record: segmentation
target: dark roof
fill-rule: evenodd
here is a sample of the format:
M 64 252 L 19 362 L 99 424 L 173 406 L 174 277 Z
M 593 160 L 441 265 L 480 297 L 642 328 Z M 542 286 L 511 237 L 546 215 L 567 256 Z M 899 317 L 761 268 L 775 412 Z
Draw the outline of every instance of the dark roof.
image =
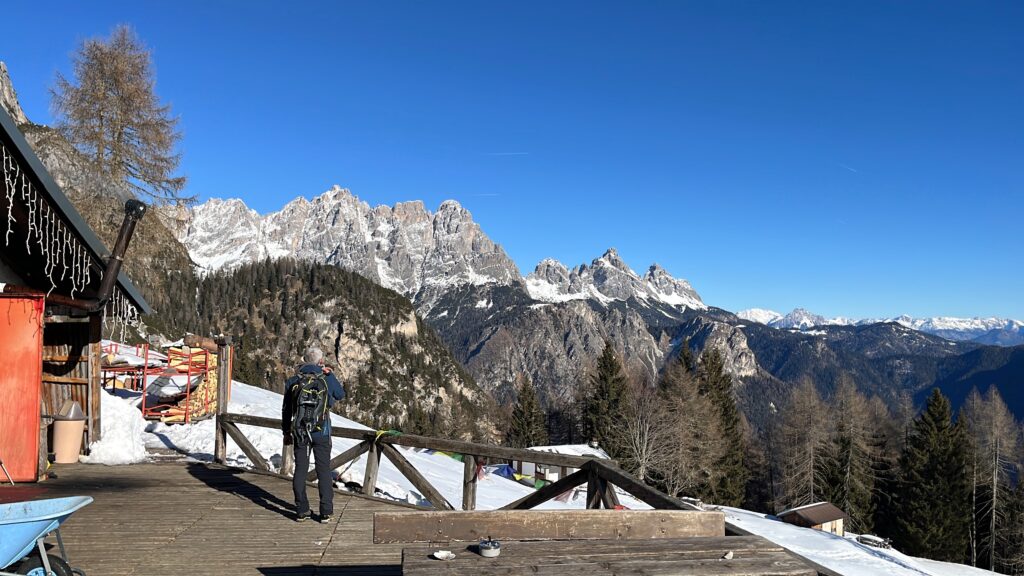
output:
M 821 502 L 791 509 L 782 512 L 777 516 L 782 520 L 787 522 L 813 526 L 822 524 L 845 518 L 846 514 L 840 509 L 828 502 Z
M 17 126 L 6 110 L 0 107 L 0 128 L 2 128 L 4 139 L 8 141 L 20 164 L 31 172 L 50 205 L 84 242 L 86 248 L 89 252 L 102 269 L 110 252 L 87 223 L 57 184 L 34 152 Z M 117 285 L 142 314 L 153 313 L 151 308 L 125 273 L 121 272 L 118 276 Z

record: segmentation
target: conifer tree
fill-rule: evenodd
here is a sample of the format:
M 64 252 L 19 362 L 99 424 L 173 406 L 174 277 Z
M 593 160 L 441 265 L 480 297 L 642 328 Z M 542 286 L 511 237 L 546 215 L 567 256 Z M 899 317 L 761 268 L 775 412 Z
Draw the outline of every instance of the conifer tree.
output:
M 970 534 L 972 565 L 980 565 L 993 570 L 1003 567 L 999 552 L 1005 548 L 1010 535 L 1007 516 L 1011 502 L 1012 482 L 1018 464 L 1019 434 L 1019 426 L 994 385 L 983 397 L 973 388 L 961 411 L 961 422 L 966 426 L 969 448 L 968 467 L 970 476 L 972 517 Z
M 698 380 L 682 354 L 665 368 L 660 380 L 657 392 L 643 397 L 649 405 L 637 405 L 631 409 L 637 414 L 631 418 L 635 425 L 646 423 L 647 447 L 645 471 L 652 481 L 670 495 L 696 497 L 710 502 L 717 501 L 714 489 L 720 484 L 721 464 L 727 449 L 726 440 L 720 432 L 715 406 L 709 397 L 700 393 Z M 620 458 L 625 462 L 632 462 L 629 453 Z
M 828 463 L 826 484 L 828 491 L 827 499 L 848 514 L 852 530 L 858 532 L 870 532 L 873 524 L 873 494 L 875 487 L 875 466 L 880 459 L 876 424 L 869 410 L 867 399 L 859 393 L 851 382 L 844 380 L 837 386 L 829 411 L 833 429 Z
M 907 554 L 951 562 L 963 562 L 967 557 L 969 537 L 970 507 L 970 488 L 967 475 L 966 437 L 963 427 L 953 422 L 949 401 L 938 389 L 934 389 L 922 414 L 912 423 L 904 452 L 900 458 L 901 478 L 897 506 L 895 542 L 900 550 Z
M 898 461 L 905 442 L 907 426 L 903 425 L 901 416 L 895 416 L 886 403 L 877 395 L 868 400 L 869 419 L 876 424 L 877 452 L 878 459 L 875 464 L 875 485 L 872 496 L 872 508 L 873 512 L 872 525 L 875 533 L 885 536 L 890 536 L 895 532 L 894 520 L 897 513 L 895 503 L 898 490 L 899 474 Z M 897 414 L 905 410 L 910 411 L 905 407 L 897 407 Z M 908 420 L 912 421 L 913 415 Z
M 599 445 L 607 449 L 613 445 L 613 426 L 621 408 L 626 389 L 626 380 L 622 372 L 622 366 L 610 342 L 606 341 L 602 354 L 598 359 L 595 371 L 592 375 L 582 401 L 583 405 L 582 416 L 584 431 L 589 438 L 597 440 Z
M 169 106 L 161 104 L 156 94 L 150 53 L 127 25 L 115 27 L 110 39 L 87 39 L 73 58 L 74 81 L 59 74 L 52 95 L 54 107 L 60 116 L 58 127 L 71 143 L 89 159 L 95 175 L 106 181 L 122 185 L 135 195 L 161 202 L 194 201 L 179 194 L 186 182 L 184 177 L 174 175 L 181 157 L 174 149 L 180 137 L 177 127 L 177 119 L 171 116 Z
M 780 481 L 784 502 L 787 507 L 795 507 L 820 501 L 826 497 L 827 459 L 830 447 L 827 423 L 827 409 L 812 381 L 804 380 L 800 385 L 792 390 L 782 409 L 778 437 L 779 450 L 782 461 L 782 473 Z
M 517 391 L 517 399 L 512 411 L 508 430 L 506 434 L 506 445 L 515 448 L 527 448 L 533 446 L 542 446 L 548 444 L 548 436 L 545 424 L 546 416 L 539 403 L 533 383 L 527 377 L 521 376 Z
M 718 465 L 719 471 L 718 479 L 712 487 L 712 498 L 716 504 L 738 506 L 742 504 L 749 473 L 745 464 L 746 441 L 743 432 L 743 423 L 733 395 L 731 377 L 725 370 L 723 358 L 717 348 L 711 348 L 702 354 L 700 370 L 700 383 L 699 392 L 711 400 L 718 420 L 718 430 L 726 444 L 726 449 Z

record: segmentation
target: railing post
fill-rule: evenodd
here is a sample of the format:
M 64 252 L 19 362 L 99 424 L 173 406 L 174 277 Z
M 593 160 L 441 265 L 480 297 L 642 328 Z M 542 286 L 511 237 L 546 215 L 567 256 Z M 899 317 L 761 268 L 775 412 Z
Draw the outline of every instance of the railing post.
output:
M 594 468 L 589 466 L 587 478 L 587 490 L 586 509 L 601 509 L 602 499 L 601 480 Z
M 476 502 L 477 480 L 477 461 L 475 456 L 465 453 L 463 457 L 464 467 L 462 510 L 474 510 Z
M 377 480 L 381 452 L 377 441 L 371 441 L 369 445 L 369 449 L 367 453 L 367 462 L 365 468 L 363 487 L 363 495 L 373 496 L 375 492 L 375 487 Z
M 226 431 L 223 425 L 223 415 L 228 412 L 228 402 L 232 376 L 233 347 L 230 336 L 225 336 L 217 339 L 218 351 L 217 392 L 217 398 L 214 460 L 221 465 L 226 463 Z

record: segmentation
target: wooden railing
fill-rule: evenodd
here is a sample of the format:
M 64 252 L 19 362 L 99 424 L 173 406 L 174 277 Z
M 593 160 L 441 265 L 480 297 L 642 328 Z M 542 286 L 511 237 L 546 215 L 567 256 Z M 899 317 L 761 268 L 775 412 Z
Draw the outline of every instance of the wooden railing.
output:
M 332 471 L 367 453 L 362 492 L 373 497 L 376 488 L 380 459 L 386 456 L 436 510 L 453 510 L 453 506 L 406 458 L 396 446 L 435 450 L 463 456 L 463 479 L 462 510 L 475 510 L 478 466 L 486 461 L 524 462 L 577 470 L 521 499 L 506 505 L 503 509 L 529 509 L 585 484 L 587 488 L 587 508 L 615 508 L 619 503 L 614 485 L 657 509 L 699 510 L 698 507 L 658 491 L 620 469 L 612 461 L 422 436 L 337 427 L 332 427 L 330 436 L 358 440 L 357 444 L 330 460 Z M 215 460 L 224 464 L 226 452 L 226 439 L 229 435 L 256 468 L 271 472 L 270 466 L 237 426 L 242 425 L 281 429 L 281 421 L 277 419 L 223 412 L 218 414 Z M 315 471 L 308 474 L 309 481 L 315 479 Z

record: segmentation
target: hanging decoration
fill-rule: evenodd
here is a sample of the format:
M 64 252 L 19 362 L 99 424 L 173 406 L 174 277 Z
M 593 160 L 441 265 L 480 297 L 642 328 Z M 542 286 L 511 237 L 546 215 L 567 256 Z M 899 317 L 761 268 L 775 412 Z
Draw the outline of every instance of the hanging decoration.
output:
M 44 260 L 44 273 L 51 285 L 46 295 L 50 295 L 59 284 L 68 285 L 71 298 L 84 292 L 92 281 L 92 255 L 84 245 L 39 192 L 26 171 L 22 170 L 14 155 L 4 143 L 0 142 L 0 164 L 3 170 L 4 194 L 7 202 L 6 229 L 3 236 L 5 247 L 10 247 L 16 219 L 12 208 L 17 200 L 27 208 L 27 233 L 25 239 L 25 248 L 28 254 L 38 253 Z M 118 286 L 103 311 L 104 327 L 110 319 L 109 329 L 115 334 L 119 328 L 122 342 L 129 326 L 138 326 L 139 318 L 138 312 Z

